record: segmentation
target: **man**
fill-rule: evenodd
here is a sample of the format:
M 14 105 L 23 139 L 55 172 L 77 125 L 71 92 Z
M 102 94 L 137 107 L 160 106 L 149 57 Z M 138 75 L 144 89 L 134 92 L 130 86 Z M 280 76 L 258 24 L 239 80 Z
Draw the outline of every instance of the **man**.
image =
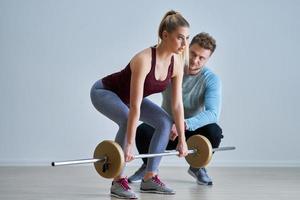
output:
M 221 128 L 217 124 L 220 115 L 221 103 L 221 82 L 217 75 L 216 75 L 209 69 L 205 65 L 215 50 L 216 46 L 215 39 L 206 33 L 200 33 L 191 40 L 189 51 L 189 66 L 186 65 L 183 80 L 183 88 L 182 88 L 185 119 L 185 135 L 187 140 L 191 135 L 199 134 L 208 138 L 211 143 L 213 148 L 218 148 L 223 137 Z M 143 123 L 137 128 L 136 141 L 137 148 L 140 154 L 148 153 L 148 150 L 151 139 L 154 132 L 154 128 L 147 124 Z M 203 185 L 212 185 L 212 181 L 205 168 L 196 169 L 189 166 L 188 173 L 197 180 L 197 183 Z M 167 113 L 171 114 L 171 85 L 163 93 L 163 99 L 162 106 Z M 143 159 L 144 164 L 129 178 L 129 182 L 136 182 L 140 181 L 144 175 L 147 161 L 147 159 Z M 175 149 L 177 144 L 177 133 L 174 123 L 170 135 L 170 140 L 167 147 L 167 150 Z

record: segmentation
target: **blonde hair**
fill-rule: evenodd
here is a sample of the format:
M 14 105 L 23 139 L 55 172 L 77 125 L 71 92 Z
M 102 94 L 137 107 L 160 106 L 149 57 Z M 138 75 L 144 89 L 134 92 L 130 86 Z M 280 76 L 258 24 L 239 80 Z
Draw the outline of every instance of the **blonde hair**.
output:
M 158 39 L 158 44 L 160 44 L 162 39 L 162 35 L 163 31 L 167 31 L 169 33 L 173 32 L 175 30 L 179 27 L 187 27 L 189 28 L 190 26 L 188 22 L 179 12 L 173 10 L 169 10 L 164 16 L 159 26 L 158 33 L 159 38 Z M 188 65 L 189 63 L 188 48 L 188 44 L 187 44 L 184 52 L 182 55 L 182 61 L 184 65 Z

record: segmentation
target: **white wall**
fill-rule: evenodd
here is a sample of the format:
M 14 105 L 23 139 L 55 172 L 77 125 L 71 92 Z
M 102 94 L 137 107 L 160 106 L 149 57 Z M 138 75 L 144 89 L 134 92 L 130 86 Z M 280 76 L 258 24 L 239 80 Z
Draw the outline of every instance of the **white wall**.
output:
M 216 52 L 208 64 L 223 80 L 223 109 L 220 123 L 225 135 L 222 145 L 236 145 L 237 151 L 215 154 L 212 165 L 251 166 L 300 166 L 299 124 L 299 85 L 299 37 L 300 33 L 299 18 L 300 3 L 296 0 L 256 0 L 240 1 L 236 0 L 220 1 L 142 1 L 138 0 L 124 1 L 95 1 L 51 0 L 46 1 L 32 0 L 23 1 L 11 0 L 0 0 L 0 143 L 0 165 L 45 165 L 54 160 L 59 160 L 91 157 L 95 146 L 104 139 L 113 139 L 117 129 L 116 125 L 97 112 L 92 106 L 89 96 L 90 87 L 97 79 L 123 68 L 135 53 L 156 43 L 158 25 L 164 13 L 170 9 L 180 10 L 191 24 L 191 36 L 202 31 L 208 32 L 216 38 L 218 45 Z M 184 161 L 174 158 L 163 159 L 163 165 L 185 165 Z M 152 97 L 155 102 L 160 103 L 160 94 Z M 130 165 L 139 164 L 141 161 L 135 161 Z

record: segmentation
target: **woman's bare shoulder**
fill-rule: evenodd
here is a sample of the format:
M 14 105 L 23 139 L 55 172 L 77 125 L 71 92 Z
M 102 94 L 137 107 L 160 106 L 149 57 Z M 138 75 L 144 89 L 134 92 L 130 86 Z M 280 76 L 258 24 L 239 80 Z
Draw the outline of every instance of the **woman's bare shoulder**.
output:
M 151 48 L 147 48 L 139 52 L 134 56 L 130 62 L 132 67 L 141 66 L 145 66 L 147 68 L 151 67 Z
M 137 53 L 132 59 L 133 60 L 149 60 L 147 59 L 151 58 L 151 48 L 147 48 Z

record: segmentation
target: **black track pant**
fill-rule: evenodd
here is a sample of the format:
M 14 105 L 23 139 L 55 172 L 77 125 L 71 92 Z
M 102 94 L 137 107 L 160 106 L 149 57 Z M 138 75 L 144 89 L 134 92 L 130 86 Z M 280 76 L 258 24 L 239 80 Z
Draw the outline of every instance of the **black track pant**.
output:
M 212 148 L 216 148 L 219 147 L 221 140 L 223 137 L 222 133 L 222 129 L 215 123 L 211 124 L 209 124 L 200 128 L 199 128 L 194 131 L 190 131 L 186 130 L 185 135 L 186 139 L 187 139 L 192 136 L 197 134 L 205 136 L 210 142 L 212 144 Z M 142 123 L 142 124 L 138 126 L 136 136 L 136 145 L 139 152 L 139 154 L 144 154 L 148 153 L 149 145 L 151 141 L 155 129 L 149 125 L 145 123 Z M 178 142 L 178 138 L 177 138 L 173 141 L 169 140 L 169 141 L 168 145 L 166 149 L 169 150 L 175 150 Z M 146 165 L 147 161 L 147 158 L 143 158 L 143 161 Z

